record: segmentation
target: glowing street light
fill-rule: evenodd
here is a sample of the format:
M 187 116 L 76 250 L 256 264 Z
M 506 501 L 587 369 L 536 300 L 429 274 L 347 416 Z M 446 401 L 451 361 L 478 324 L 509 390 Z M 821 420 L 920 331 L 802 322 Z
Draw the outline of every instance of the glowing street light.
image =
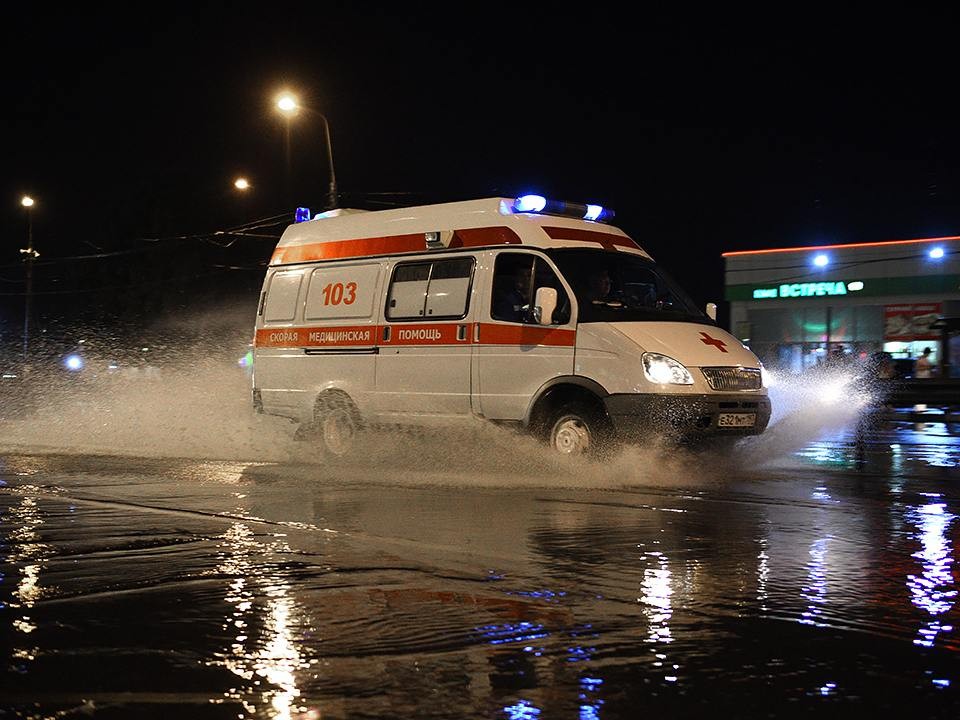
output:
M 281 113 L 289 117 L 297 113 L 300 108 L 297 97 L 289 92 L 285 91 L 276 98 L 276 106 Z
M 306 110 L 320 117 L 323 123 L 327 154 L 329 181 L 327 209 L 332 209 L 336 207 L 338 198 L 332 151 L 332 143 L 329 122 L 325 115 L 313 109 L 301 105 L 297 97 L 289 91 L 284 91 L 276 97 L 276 108 L 286 119 L 285 151 L 286 155 L 288 185 L 291 172 L 290 124 L 291 118 L 302 110 Z
M 236 189 L 242 192 L 249 190 L 251 186 L 249 182 L 246 178 L 242 177 L 238 177 L 233 184 Z
M 21 198 L 20 205 L 26 209 L 28 228 L 27 247 L 19 249 L 25 260 L 25 290 L 23 336 L 23 358 L 25 363 L 28 355 L 29 333 L 29 324 L 31 312 L 32 296 L 32 268 L 33 262 L 40 254 L 33 248 L 32 233 L 32 217 L 35 200 L 30 195 L 25 195 Z

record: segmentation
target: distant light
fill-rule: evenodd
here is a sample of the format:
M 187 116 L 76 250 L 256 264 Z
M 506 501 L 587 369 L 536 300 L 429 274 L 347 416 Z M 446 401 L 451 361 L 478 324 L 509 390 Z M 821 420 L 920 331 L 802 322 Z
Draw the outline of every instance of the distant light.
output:
M 23 196 L 21 200 L 21 205 L 25 207 L 32 207 L 36 202 L 29 196 Z
M 65 360 L 65 365 L 68 370 L 74 371 L 78 371 L 82 369 L 84 364 L 82 358 L 76 354 L 68 356 Z
M 851 292 L 863 290 L 865 284 L 861 281 L 855 281 L 847 283 L 847 290 Z
M 526 195 L 517 198 L 514 203 L 514 211 L 519 212 L 541 212 L 546 206 L 546 199 L 538 195 Z
M 248 180 L 243 177 L 239 177 L 234 182 L 234 187 L 239 190 L 244 191 L 250 188 L 250 184 Z
M 829 257 L 824 254 L 817 254 L 813 260 L 813 264 L 818 267 L 824 267 L 829 264 Z
M 297 223 L 309 221 L 311 218 L 311 213 L 309 208 L 302 207 L 298 207 L 295 212 L 294 222 Z
M 87 341 L 84 339 L 79 339 L 78 342 L 78 344 L 83 344 Z
M 141 350 L 143 352 L 147 352 L 149 351 L 149 347 L 142 347 Z
M 930 250 L 928 254 L 930 258 L 936 260 L 944 258 L 944 249 L 941 247 L 935 247 Z
M 299 109 L 299 104 L 296 96 L 288 92 L 285 92 L 277 97 L 276 104 L 277 108 L 283 113 L 287 115 L 294 115 Z
M 596 221 L 602 214 L 604 210 L 602 206 L 596 205 L 588 204 L 586 213 L 584 215 L 584 219 L 591 221 Z

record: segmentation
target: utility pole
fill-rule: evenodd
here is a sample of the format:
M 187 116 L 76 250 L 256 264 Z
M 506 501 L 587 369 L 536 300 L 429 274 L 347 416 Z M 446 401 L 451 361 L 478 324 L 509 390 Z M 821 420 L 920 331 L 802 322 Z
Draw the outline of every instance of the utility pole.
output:
M 25 255 L 25 293 L 23 335 L 23 360 L 25 364 L 28 360 L 29 334 L 29 327 L 32 305 L 32 268 L 34 259 L 39 257 L 39 253 L 33 248 L 32 229 L 32 209 L 35 203 L 31 196 L 24 196 L 21 200 L 21 205 L 27 210 L 28 228 L 28 238 L 27 247 L 20 250 L 21 254 Z

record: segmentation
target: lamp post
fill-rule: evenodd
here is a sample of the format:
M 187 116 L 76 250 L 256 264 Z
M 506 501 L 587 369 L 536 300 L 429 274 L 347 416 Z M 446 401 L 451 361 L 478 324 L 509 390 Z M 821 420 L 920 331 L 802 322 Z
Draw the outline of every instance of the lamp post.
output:
M 285 138 L 286 169 L 288 182 L 288 187 L 292 166 L 290 140 L 290 119 L 302 109 L 306 109 L 310 112 L 319 116 L 323 124 L 328 164 L 329 184 L 327 198 L 326 209 L 333 209 L 337 204 L 337 190 L 332 150 L 332 143 L 329 122 L 325 115 L 315 110 L 303 107 L 292 93 L 284 92 L 277 97 L 276 106 L 286 119 Z M 289 197 L 289 186 L 286 191 Z
M 331 135 L 328 121 L 325 115 L 317 113 L 323 121 L 324 131 L 325 135 L 328 164 L 329 180 L 327 209 L 334 209 L 337 205 L 337 191 L 332 151 Z
M 26 195 L 21 198 L 21 205 L 26 209 L 28 225 L 27 247 L 19 250 L 25 257 L 25 301 L 23 331 L 23 361 L 27 362 L 29 341 L 29 325 L 32 301 L 32 267 L 34 259 L 40 255 L 33 247 L 32 232 L 32 210 L 36 201 L 31 197 Z

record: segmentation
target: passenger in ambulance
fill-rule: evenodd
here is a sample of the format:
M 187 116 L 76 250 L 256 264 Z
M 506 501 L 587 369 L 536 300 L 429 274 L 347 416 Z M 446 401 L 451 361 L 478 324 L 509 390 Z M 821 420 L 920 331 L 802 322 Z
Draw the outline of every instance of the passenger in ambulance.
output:
M 509 285 L 501 285 L 496 291 L 493 318 L 514 322 L 526 322 L 530 305 L 529 294 L 529 269 L 517 268 L 516 272 L 511 276 Z

